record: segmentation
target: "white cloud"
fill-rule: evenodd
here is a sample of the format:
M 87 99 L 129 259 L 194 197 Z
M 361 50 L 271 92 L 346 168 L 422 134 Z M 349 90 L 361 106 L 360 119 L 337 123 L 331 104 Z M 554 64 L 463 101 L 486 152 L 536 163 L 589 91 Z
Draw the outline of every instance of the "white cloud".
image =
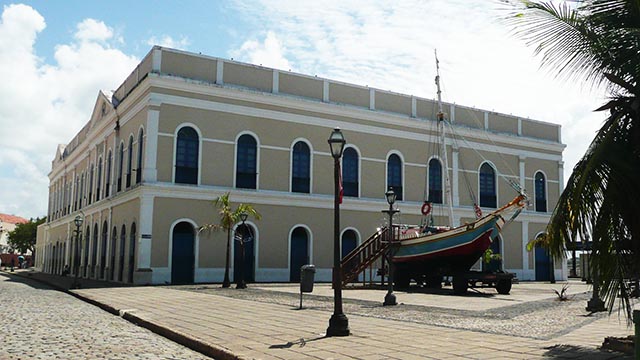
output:
M 159 38 L 153 36 L 147 40 L 147 44 L 152 46 L 157 45 L 164 47 L 173 48 L 175 49 L 186 50 L 190 43 L 189 39 L 185 36 L 182 36 L 179 40 L 173 39 L 171 36 L 165 35 Z
M 564 153 L 566 180 L 574 165 L 585 150 L 601 122 L 602 115 L 591 113 L 602 102 L 602 98 L 573 84 L 559 81 L 547 72 L 539 69 L 539 59 L 533 58 L 533 48 L 527 48 L 522 41 L 509 36 L 511 29 L 498 20 L 508 15 L 497 3 L 485 0 L 419 1 L 390 2 L 386 1 L 350 2 L 339 1 L 303 2 L 295 0 L 271 1 L 264 0 L 259 3 L 235 3 L 259 30 L 248 37 L 264 37 L 264 42 L 254 41 L 247 42 L 230 54 L 241 54 L 243 60 L 257 63 L 256 59 L 269 59 L 265 54 L 274 54 L 290 63 L 290 67 L 304 73 L 430 98 L 435 98 L 434 78 L 435 74 L 434 48 L 438 50 L 445 101 L 562 124 L 563 140 L 568 146 Z M 266 47 L 271 39 L 277 39 L 277 46 Z
M 232 56 L 237 59 L 255 64 L 260 64 L 264 66 L 287 70 L 292 69 L 291 65 L 284 55 L 286 51 L 281 42 L 273 31 L 268 31 L 263 42 L 256 40 L 249 40 L 243 43 L 239 50 L 230 52 Z
M 42 16 L 33 8 L 23 5 L 4 6 L 0 28 L 0 77 L 2 81 L 0 88 L 0 201 L 0 211 L 14 213 L 28 218 L 46 214 L 48 194 L 48 174 L 58 143 L 67 143 L 88 120 L 99 89 L 115 89 L 137 64 L 139 60 L 107 45 L 114 35 L 113 31 L 102 22 L 90 19 L 82 21 L 78 26 L 73 42 L 56 46 L 54 54 L 55 64 L 43 64 L 35 52 L 34 46 L 38 33 L 44 30 L 46 25 Z

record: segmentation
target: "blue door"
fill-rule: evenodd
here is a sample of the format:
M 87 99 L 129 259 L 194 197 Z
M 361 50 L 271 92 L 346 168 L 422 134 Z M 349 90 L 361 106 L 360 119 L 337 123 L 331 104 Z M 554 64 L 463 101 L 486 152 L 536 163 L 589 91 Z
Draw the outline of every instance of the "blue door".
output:
M 341 258 L 343 258 L 347 255 L 357 247 L 357 235 L 355 231 L 351 230 L 348 230 L 343 233 L 342 237 L 341 254 Z M 344 266 L 343 273 L 347 273 L 351 271 L 355 267 L 358 265 L 358 260 L 356 257 Z
M 255 241 L 254 232 L 250 225 L 246 225 L 245 227 L 239 226 L 236 229 L 236 237 L 245 239 L 244 250 L 244 278 L 247 283 L 255 281 L 255 273 L 254 269 L 255 259 Z M 241 265 L 241 243 L 234 238 L 234 269 L 233 278 L 236 283 L 240 275 L 239 269 Z
M 186 222 L 181 222 L 175 226 L 173 231 L 172 252 L 171 281 L 172 284 L 188 284 L 194 282 L 194 269 L 195 265 L 194 244 L 194 230 L 192 225 Z
M 291 247 L 290 270 L 290 282 L 300 282 L 300 270 L 302 266 L 309 263 L 309 248 L 307 231 L 303 227 L 298 227 L 292 232 L 291 239 Z
M 535 251 L 534 255 L 535 259 L 535 281 L 550 281 L 550 258 L 547 250 L 538 245 L 535 247 Z

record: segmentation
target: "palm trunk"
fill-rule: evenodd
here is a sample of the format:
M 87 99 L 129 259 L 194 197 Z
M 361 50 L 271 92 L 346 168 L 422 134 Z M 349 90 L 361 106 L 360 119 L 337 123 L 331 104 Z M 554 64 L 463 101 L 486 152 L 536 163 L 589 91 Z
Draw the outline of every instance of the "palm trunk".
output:
M 223 288 L 227 288 L 230 287 L 229 271 L 230 263 L 230 239 L 231 231 L 232 230 L 228 229 L 227 234 L 226 254 L 226 258 L 225 271 L 224 278 L 222 286 Z

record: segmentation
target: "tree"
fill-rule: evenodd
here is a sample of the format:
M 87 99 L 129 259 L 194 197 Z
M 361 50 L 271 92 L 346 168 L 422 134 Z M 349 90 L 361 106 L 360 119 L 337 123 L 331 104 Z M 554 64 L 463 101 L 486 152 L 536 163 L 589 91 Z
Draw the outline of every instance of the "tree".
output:
M 17 224 L 14 230 L 8 233 L 8 243 L 9 247 L 17 251 L 18 253 L 23 254 L 30 250 L 32 254 L 35 254 L 35 250 L 37 229 L 38 226 L 46 221 L 46 217 L 33 219 L 32 217 L 27 223 Z
M 621 305 L 630 320 L 631 311 L 629 278 L 637 280 L 640 274 L 640 172 L 640 82 L 640 0 L 586 0 L 578 3 L 554 5 L 546 2 L 521 1 L 508 21 L 516 26 L 516 33 L 530 45 L 536 45 L 535 54 L 542 54 L 542 66 L 552 69 L 566 79 L 583 79 L 593 85 L 605 85 L 610 101 L 595 110 L 604 112 L 604 122 L 584 155 L 576 165 L 554 210 L 543 241 L 553 257 L 564 257 L 567 244 L 585 240 L 592 241 L 591 273 L 610 312 L 619 293 Z
M 230 265 L 230 253 L 231 231 L 234 225 L 239 221 L 241 213 L 245 212 L 250 216 L 257 220 L 261 220 L 261 215 L 249 204 L 240 204 L 234 209 L 232 208 L 230 200 L 230 193 L 228 192 L 223 195 L 215 199 L 213 203 L 218 210 L 219 220 L 218 224 L 208 224 L 201 226 L 199 231 L 210 231 L 221 230 L 226 231 L 227 235 L 226 251 L 225 272 L 222 287 L 226 288 L 230 287 L 229 269 Z

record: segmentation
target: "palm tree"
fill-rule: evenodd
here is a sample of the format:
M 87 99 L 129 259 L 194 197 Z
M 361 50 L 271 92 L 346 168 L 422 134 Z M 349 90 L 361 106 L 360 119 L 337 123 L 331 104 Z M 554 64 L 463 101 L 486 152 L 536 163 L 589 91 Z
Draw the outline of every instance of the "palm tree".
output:
M 535 54 L 542 54 L 542 66 L 550 68 L 566 79 L 584 79 L 594 85 L 606 85 L 609 101 L 595 111 L 604 111 L 604 122 L 584 155 L 576 165 L 554 210 L 543 241 L 553 257 L 564 257 L 567 247 L 581 240 L 592 240 L 591 275 L 610 312 L 613 308 L 617 295 L 621 294 L 620 305 L 630 320 L 632 314 L 629 279 L 638 279 L 640 272 L 640 182 L 640 0 L 586 0 L 577 3 L 556 5 L 544 2 L 522 1 L 507 22 L 516 26 L 516 33 L 530 45 L 536 45 Z
M 199 231 L 204 231 L 221 230 L 226 231 L 227 235 L 226 251 L 225 272 L 222 287 L 226 288 L 230 287 L 229 269 L 230 259 L 230 251 L 231 231 L 240 218 L 240 214 L 244 212 L 258 220 L 260 220 L 261 216 L 251 204 L 239 204 L 236 209 L 232 209 L 229 191 L 223 195 L 214 199 L 213 204 L 218 209 L 219 221 L 217 224 L 207 224 L 200 227 Z

